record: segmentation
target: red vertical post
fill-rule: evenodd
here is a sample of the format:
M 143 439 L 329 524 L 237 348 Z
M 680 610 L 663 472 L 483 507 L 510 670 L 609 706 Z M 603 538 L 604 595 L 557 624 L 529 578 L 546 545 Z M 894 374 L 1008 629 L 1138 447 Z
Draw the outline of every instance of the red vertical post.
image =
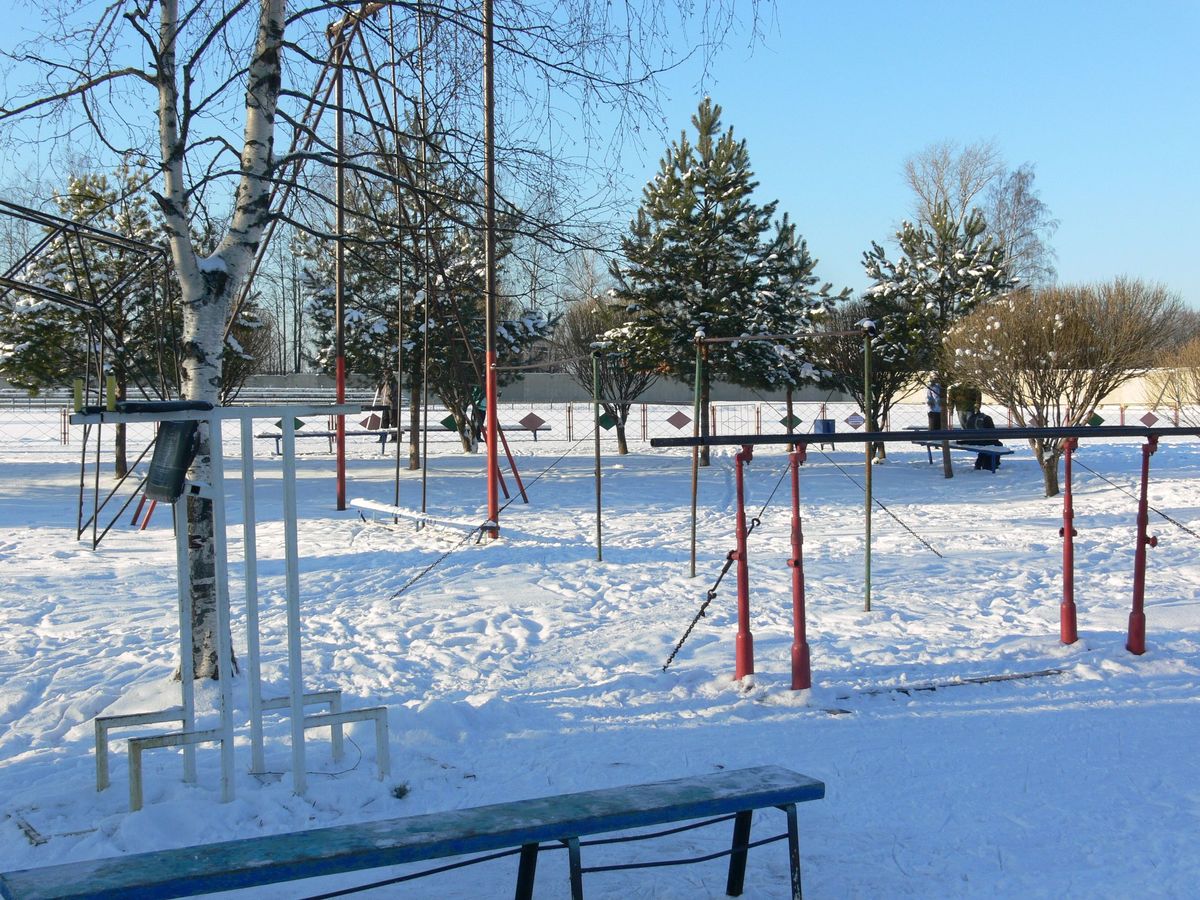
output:
M 147 508 L 139 530 L 143 531 L 147 529 L 148 524 L 157 504 L 157 500 L 152 500 Z
M 747 526 L 744 503 L 744 466 L 751 461 L 753 450 L 752 445 L 744 445 L 735 458 L 735 470 L 737 510 L 736 519 L 737 604 L 738 614 L 735 659 L 735 679 L 739 680 L 754 672 L 753 651 L 753 641 L 749 626 L 750 617 L 747 548 Z
M 1078 534 L 1073 525 L 1072 468 L 1072 455 L 1078 444 L 1077 438 L 1067 438 L 1064 442 L 1065 476 L 1065 486 L 1063 506 L 1063 525 L 1060 529 L 1060 535 L 1063 539 L 1063 597 L 1060 607 L 1060 635 L 1062 644 L 1073 644 L 1077 639 L 1076 607 L 1073 590 L 1074 586 L 1073 537 Z
M 1150 456 L 1154 453 L 1157 447 L 1157 436 L 1151 435 L 1142 449 L 1141 485 L 1137 517 L 1137 532 L 1135 550 L 1132 608 L 1129 621 L 1126 649 L 1137 655 L 1145 653 L 1145 627 L 1144 598 L 1146 555 L 1146 546 L 1157 546 L 1157 537 L 1147 535 L 1148 525 L 1148 480 Z
M 792 681 L 791 690 L 811 689 L 811 669 L 810 654 L 806 633 L 805 588 L 802 551 L 803 538 L 799 502 L 799 466 L 806 460 L 806 445 L 802 443 L 790 455 L 790 462 L 792 489 L 791 558 L 787 561 L 792 573 L 794 637 L 791 649 Z

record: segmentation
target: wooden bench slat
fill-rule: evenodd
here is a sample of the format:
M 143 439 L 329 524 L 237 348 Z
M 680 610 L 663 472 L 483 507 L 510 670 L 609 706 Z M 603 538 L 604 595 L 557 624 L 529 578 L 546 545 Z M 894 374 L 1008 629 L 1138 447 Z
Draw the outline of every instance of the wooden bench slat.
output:
M 0 895 L 9 900 L 44 900 L 70 898 L 157 898 L 187 896 L 520 846 L 528 844 L 687 820 L 820 799 L 825 793 L 824 783 L 779 767 L 767 766 L 633 786 L 597 790 L 375 822 L 331 827 L 18 871 L 0 874 Z

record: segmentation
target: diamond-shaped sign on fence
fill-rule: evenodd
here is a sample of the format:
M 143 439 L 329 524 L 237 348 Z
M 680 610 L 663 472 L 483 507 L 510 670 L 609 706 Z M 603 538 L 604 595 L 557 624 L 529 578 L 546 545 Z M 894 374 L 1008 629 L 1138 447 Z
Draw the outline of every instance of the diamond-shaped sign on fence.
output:
M 597 419 L 597 424 L 605 430 L 609 430 L 617 424 L 617 419 L 607 412 L 603 412 Z
M 1159 421 L 1159 417 L 1152 412 L 1148 412 L 1140 418 L 1141 422 L 1148 427 L 1151 427 Z
M 692 418 L 681 411 L 677 411 L 665 420 L 677 429 L 681 429 L 692 422 Z
M 439 421 L 447 430 L 456 431 L 457 429 L 457 423 L 454 416 L 452 414 Z
M 298 418 L 293 418 L 293 427 L 297 430 L 301 429 L 306 423 Z M 282 419 L 275 422 L 275 427 L 276 427 L 282 430 L 284 423 Z
M 845 418 L 844 422 L 852 427 L 852 428 L 857 429 L 863 425 L 865 421 L 864 417 L 855 411 Z
M 793 414 L 783 416 L 779 421 L 782 425 L 789 430 L 793 429 L 803 421 L 801 419 Z
M 382 417 L 378 414 L 373 413 L 364 418 L 360 423 L 363 428 L 371 430 L 380 429 L 382 426 Z
M 1097 427 L 1101 425 L 1105 421 L 1104 418 L 1097 413 L 1093 413 L 1086 423 L 1088 426 Z
M 536 431 L 541 425 L 545 424 L 545 420 L 533 412 L 529 412 L 525 417 L 517 421 L 525 428 L 531 431 Z

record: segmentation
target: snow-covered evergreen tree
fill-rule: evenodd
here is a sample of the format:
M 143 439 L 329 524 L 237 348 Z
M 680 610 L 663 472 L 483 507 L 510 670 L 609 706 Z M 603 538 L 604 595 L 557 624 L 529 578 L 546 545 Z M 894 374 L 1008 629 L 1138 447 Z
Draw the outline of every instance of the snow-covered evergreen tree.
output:
M 705 97 L 692 119 L 697 141 L 693 146 L 686 131 L 668 148 L 655 178 L 644 188 L 643 201 L 621 246 L 624 259 L 612 265 L 617 297 L 629 304 L 634 324 L 611 336 L 643 364 L 692 382 L 698 333 L 710 338 L 791 333 L 807 329 L 814 314 L 829 306 L 828 286 L 816 290 L 815 263 L 786 217 L 772 228 L 777 203 L 756 204 L 752 196 L 756 186 L 745 141 L 736 140 L 732 128 L 722 132 L 720 107 Z M 709 346 L 700 384 L 701 403 L 707 406 L 715 378 L 757 386 L 792 385 L 811 375 L 800 344 L 748 341 Z
M 892 261 L 877 242 L 864 255 L 863 266 L 874 283 L 866 292 L 870 299 L 885 302 L 887 310 L 877 323 L 878 331 L 877 351 L 894 365 L 932 372 L 934 380 L 945 389 L 948 381 L 942 355 L 943 340 L 950 326 L 984 302 L 1008 292 L 1014 285 L 1006 269 L 1003 250 L 986 237 L 986 223 L 978 210 L 972 210 L 960 223 L 943 204 L 933 210 L 929 227 L 905 222 L 896 236 L 901 256 Z M 948 449 L 943 454 L 945 477 L 953 477 Z M 949 404 L 943 403 L 943 427 L 946 423 Z
M 0 310 L 0 373 L 13 384 L 34 391 L 47 387 L 69 385 L 74 378 L 86 376 L 90 322 L 93 340 L 103 342 L 105 374 L 114 376 L 119 401 L 131 396 L 155 396 L 177 385 L 176 361 L 172 351 L 178 340 L 180 321 L 165 296 L 162 266 L 149 265 L 146 254 L 113 244 L 78 240 L 60 235 L 22 272 L 22 280 L 89 304 L 102 300 L 102 313 L 82 311 L 35 295 L 12 294 Z M 150 245 L 163 241 L 162 225 L 145 190 L 146 175 L 139 168 L 123 165 L 112 179 L 103 174 L 87 173 L 70 177 L 65 192 L 54 200 L 62 217 Z M 125 428 L 117 426 L 115 471 L 121 476 L 126 471 Z

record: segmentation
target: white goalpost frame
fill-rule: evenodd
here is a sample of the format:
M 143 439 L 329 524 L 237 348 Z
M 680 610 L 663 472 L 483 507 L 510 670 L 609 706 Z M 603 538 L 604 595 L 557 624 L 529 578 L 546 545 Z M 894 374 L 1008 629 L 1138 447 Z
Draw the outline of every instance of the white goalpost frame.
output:
M 252 775 L 265 773 L 262 713 L 269 710 L 286 710 L 290 720 L 293 791 L 303 795 L 307 788 L 305 734 L 308 729 L 330 728 L 333 759 L 343 758 L 344 725 L 359 721 L 374 721 L 378 778 L 391 774 L 386 706 L 343 710 L 341 690 L 303 691 L 295 450 L 295 416 L 355 414 L 359 409 L 353 404 L 311 406 L 219 407 L 213 409 L 151 412 L 91 411 L 72 415 L 71 424 L 195 421 L 208 423 L 211 449 L 211 484 L 188 482 L 174 506 L 180 647 L 181 705 L 164 710 L 96 718 L 97 791 L 109 787 L 108 742 L 111 728 L 180 721 L 182 730 L 134 737 L 129 740 L 131 810 L 140 810 L 143 801 L 141 755 L 148 748 L 172 746 L 183 748 L 183 781 L 196 782 L 195 744 L 215 741 L 221 745 L 221 800 L 228 803 L 234 796 L 232 658 L 222 422 L 228 418 L 240 420 L 248 680 Z M 283 510 L 287 620 L 288 695 L 280 698 L 262 699 L 253 449 L 253 420 L 278 417 L 283 434 Z M 201 496 L 213 501 L 217 610 L 219 728 L 196 731 L 192 658 L 192 606 L 188 586 L 186 497 Z M 309 705 L 326 705 L 327 712 L 304 713 Z

